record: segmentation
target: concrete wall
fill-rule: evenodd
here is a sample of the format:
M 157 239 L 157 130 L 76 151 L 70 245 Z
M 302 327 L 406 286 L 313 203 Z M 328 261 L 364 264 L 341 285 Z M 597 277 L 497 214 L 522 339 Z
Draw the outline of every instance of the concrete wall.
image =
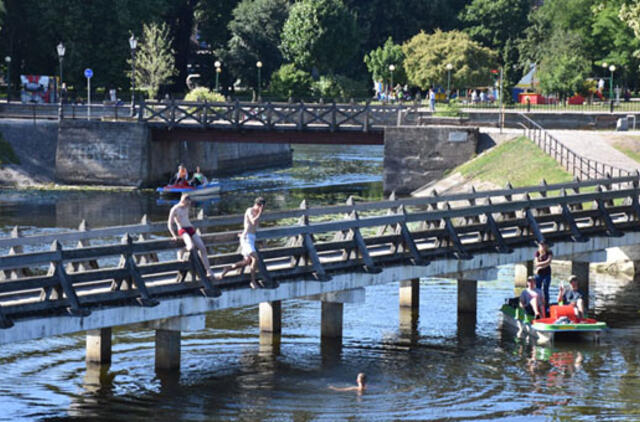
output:
M 63 120 L 60 124 L 56 157 L 56 180 L 65 183 L 142 186 L 148 181 L 150 172 L 149 147 L 150 132 L 145 124 L 122 122 L 111 122 L 72 120 Z
M 58 133 L 58 144 L 56 156 L 56 180 L 65 183 L 142 186 L 151 186 L 167 182 L 179 163 L 184 163 L 190 170 L 198 164 L 206 174 L 213 175 L 238 172 L 243 170 L 284 165 L 290 165 L 292 160 L 292 151 L 289 144 L 224 143 L 197 141 L 154 140 L 147 124 L 123 122 L 109 122 L 74 120 L 63 120 Z
M 58 121 L 39 120 L 37 121 L 21 119 L 0 119 L 0 132 L 5 140 L 9 142 L 20 161 L 20 165 L 24 168 L 27 173 L 32 173 L 43 178 L 52 180 L 54 176 L 56 150 L 57 146 L 58 128 Z
M 479 134 L 478 128 L 447 126 L 434 126 L 408 127 L 386 127 L 384 133 L 384 191 L 388 193 L 394 190 L 399 194 L 407 194 L 431 181 L 443 177 L 445 171 L 453 168 L 471 159 L 476 152 Z
M 209 175 L 218 175 L 234 173 L 245 170 L 285 165 L 290 165 L 292 161 L 292 151 L 289 144 L 232 143 L 220 142 L 192 141 L 173 141 L 153 139 L 151 143 L 151 160 L 152 164 L 149 179 L 152 183 L 159 183 L 166 182 L 171 174 L 175 172 L 178 164 L 183 163 L 190 169 L 200 166 L 202 171 Z

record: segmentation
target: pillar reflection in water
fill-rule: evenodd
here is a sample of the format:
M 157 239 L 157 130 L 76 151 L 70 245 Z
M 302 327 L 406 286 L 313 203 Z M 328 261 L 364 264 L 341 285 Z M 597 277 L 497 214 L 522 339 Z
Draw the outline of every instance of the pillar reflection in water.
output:
M 419 317 L 419 312 L 418 308 L 404 307 L 399 307 L 399 342 L 404 345 L 408 343 L 409 346 L 414 346 L 418 343 L 419 335 L 418 327 Z
M 261 357 L 276 356 L 280 356 L 281 335 L 280 333 L 264 332 L 260 332 L 259 337 L 259 354 Z

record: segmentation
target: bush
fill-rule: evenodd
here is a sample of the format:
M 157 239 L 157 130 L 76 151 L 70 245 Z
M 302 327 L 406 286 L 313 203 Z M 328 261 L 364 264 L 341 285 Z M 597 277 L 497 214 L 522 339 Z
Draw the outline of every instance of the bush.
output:
M 292 98 L 299 99 L 309 97 L 311 91 L 312 79 L 309 73 L 296 68 L 293 64 L 285 64 L 272 74 L 270 84 L 270 91 L 275 95 L 284 98 Z
M 315 97 L 327 99 L 341 99 L 348 100 L 352 98 L 368 98 L 370 95 L 366 83 L 360 82 L 341 75 L 334 76 L 323 76 L 317 81 L 312 84 L 312 91 Z
M 200 102 L 225 102 L 225 97 L 221 94 L 210 90 L 205 87 L 197 87 L 192 90 L 186 95 L 184 99 L 185 101 Z

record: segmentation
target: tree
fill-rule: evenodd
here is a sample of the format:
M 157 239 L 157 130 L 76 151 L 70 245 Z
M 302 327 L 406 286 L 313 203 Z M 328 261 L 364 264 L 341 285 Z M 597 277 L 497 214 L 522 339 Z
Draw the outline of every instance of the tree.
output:
M 296 68 L 294 64 L 286 64 L 271 75 L 270 91 L 276 95 L 285 98 L 296 98 L 300 99 L 308 96 L 310 92 L 312 81 L 311 75 L 307 72 Z
M 373 80 L 382 81 L 390 80 L 391 76 L 390 65 L 394 65 L 395 69 L 393 73 L 393 78 L 395 82 L 403 84 L 407 81 L 403 66 L 404 56 L 401 46 L 393 43 L 393 40 L 390 36 L 384 44 L 384 45 L 372 51 L 364 57 L 364 61 L 369 71 L 372 75 Z
M 288 15 L 288 0 L 242 0 L 233 11 L 233 19 L 229 24 L 230 37 L 227 50 L 218 53 L 228 65 L 234 75 L 241 78 L 244 83 L 254 87 L 257 87 L 257 73 L 256 62 L 261 61 L 263 66 L 261 70 L 262 80 L 267 81 L 273 71 L 279 68 L 282 62 L 282 57 L 279 47 L 281 30 Z
M 568 97 L 581 90 L 585 79 L 589 74 L 591 67 L 589 60 L 585 58 L 583 41 L 579 35 L 575 34 L 565 33 L 559 31 L 555 33 L 546 49 L 546 53 L 539 65 L 538 76 L 542 90 L 547 93 L 557 93 L 561 99 Z
M 453 86 L 468 87 L 486 85 L 491 82 L 491 70 L 498 65 L 498 57 L 494 51 L 471 40 L 468 34 L 458 31 L 443 32 L 437 29 L 432 35 L 421 32 L 402 45 L 405 57 L 404 68 L 410 83 L 422 89 L 426 89 L 435 84 L 445 85 L 448 77 L 447 64 L 452 64 L 451 81 Z
M 283 27 L 281 49 L 285 58 L 295 63 L 298 68 L 308 70 L 316 69 L 325 73 L 338 73 L 346 71 L 359 50 L 360 40 L 359 33 L 354 15 L 347 9 L 342 0 L 301 0 L 291 7 L 290 14 Z
M 143 35 L 138 50 L 136 58 L 136 70 L 135 74 L 136 84 L 142 89 L 147 91 L 150 98 L 156 98 L 161 85 L 166 83 L 172 76 L 176 74 L 174 52 L 171 46 L 172 40 L 169 34 L 168 26 L 164 23 L 160 24 L 143 25 Z

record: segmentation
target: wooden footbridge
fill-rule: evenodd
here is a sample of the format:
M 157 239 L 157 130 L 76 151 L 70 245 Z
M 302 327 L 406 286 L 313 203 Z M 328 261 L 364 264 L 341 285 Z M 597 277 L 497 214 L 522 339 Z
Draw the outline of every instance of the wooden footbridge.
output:
M 462 279 L 473 271 L 531 259 L 535 241 L 545 240 L 554 243 L 554 255 L 571 257 L 601 251 L 605 248 L 639 243 L 640 213 L 640 175 L 528 187 L 419 198 L 397 199 L 314 208 L 303 203 L 299 209 L 266 213 L 263 218 L 265 227 L 258 231 L 260 276 L 266 289 L 249 290 L 247 274 L 235 274 L 220 282 L 207 279 L 200 261 L 193 255 L 184 260 L 176 260 L 174 253 L 180 245 L 154 234 L 166 235 L 166 224 L 143 221 L 139 224 L 90 230 L 84 225 L 77 231 L 31 236 L 14 235 L 0 240 L 0 246 L 8 251 L 0 260 L 0 268 L 5 278 L 0 285 L 0 344 L 25 339 L 165 318 L 198 314 L 217 309 L 363 287 L 373 284 L 425 276 L 448 275 Z M 210 258 L 215 271 L 239 258 L 238 253 L 221 251 L 235 245 L 242 215 L 207 217 L 200 215 L 194 222 L 212 253 Z M 62 247 L 71 242 L 78 242 L 77 247 Z

